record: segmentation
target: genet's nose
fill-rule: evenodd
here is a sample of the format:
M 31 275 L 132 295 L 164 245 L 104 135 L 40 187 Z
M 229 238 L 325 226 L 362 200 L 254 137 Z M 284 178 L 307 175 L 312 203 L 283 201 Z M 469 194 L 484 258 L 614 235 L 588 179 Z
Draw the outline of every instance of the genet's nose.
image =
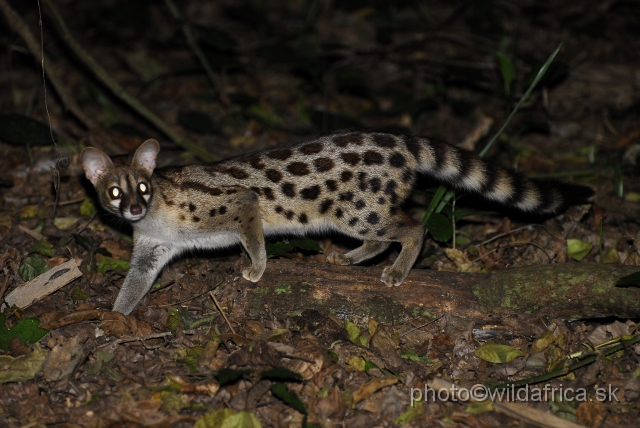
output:
M 139 215 L 142 213 L 142 209 L 140 205 L 136 204 L 130 207 L 130 213 L 133 215 Z

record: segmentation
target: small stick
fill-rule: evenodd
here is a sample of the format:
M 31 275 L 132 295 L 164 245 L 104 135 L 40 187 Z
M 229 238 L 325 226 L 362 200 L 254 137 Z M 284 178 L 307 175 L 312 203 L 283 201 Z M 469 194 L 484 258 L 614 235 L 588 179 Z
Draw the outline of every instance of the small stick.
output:
M 442 318 L 443 318 L 444 315 L 442 315 L 437 318 L 430 321 L 424 324 L 409 330 L 400 334 L 399 337 L 403 337 L 412 332 L 416 330 L 420 329 L 437 321 Z
M 209 293 L 213 300 L 216 306 L 223 316 L 225 320 L 233 334 L 236 334 L 227 316 L 224 311 L 223 311 L 216 298 L 212 291 Z

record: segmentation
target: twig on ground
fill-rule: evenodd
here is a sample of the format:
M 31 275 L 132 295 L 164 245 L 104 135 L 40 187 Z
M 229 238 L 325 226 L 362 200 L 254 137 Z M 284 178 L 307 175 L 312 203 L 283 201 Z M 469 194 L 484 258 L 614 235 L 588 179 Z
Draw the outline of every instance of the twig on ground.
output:
M 237 334 L 236 333 L 231 324 L 227 316 L 223 310 L 222 309 L 213 292 L 214 291 L 209 292 L 209 293 L 213 300 L 216 306 L 223 316 L 230 329 L 233 334 Z

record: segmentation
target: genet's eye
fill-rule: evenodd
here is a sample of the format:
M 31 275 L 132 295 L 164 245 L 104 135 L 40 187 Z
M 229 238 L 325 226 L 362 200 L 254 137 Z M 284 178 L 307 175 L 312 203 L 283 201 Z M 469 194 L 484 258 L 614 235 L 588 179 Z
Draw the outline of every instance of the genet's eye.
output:
M 108 192 L 110 197 L 113 199 L 120 199 L 122 195 L 122 191 L 119 187 L 113 186 L 115 187 L 110 188 Z
M 149 186 L 145 183 L 142 182 L 138 184 L 138 189 L 141 194 L 147 194 L 149 191 Z

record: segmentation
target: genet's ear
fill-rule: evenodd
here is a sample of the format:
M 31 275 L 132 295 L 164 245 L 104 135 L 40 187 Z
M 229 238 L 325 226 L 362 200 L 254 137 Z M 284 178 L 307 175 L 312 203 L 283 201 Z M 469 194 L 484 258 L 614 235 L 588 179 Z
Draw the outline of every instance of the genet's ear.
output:
M 109 157 L 101 151 L 92 147 L 87 147 L 82 151 L 80 156 L 82 164 L 86 177 L 95 185 L 100 177 L 109 169 L 113 167 L 113 163 Z
M 156 166 L 156 159 L 160 149 L 159 143 L 153 139 L 149 139 L 140 145 L 136 151 L 133 157 L 132 164 L 130 165 L 140 167 L 147 171 L 151 175 Z

